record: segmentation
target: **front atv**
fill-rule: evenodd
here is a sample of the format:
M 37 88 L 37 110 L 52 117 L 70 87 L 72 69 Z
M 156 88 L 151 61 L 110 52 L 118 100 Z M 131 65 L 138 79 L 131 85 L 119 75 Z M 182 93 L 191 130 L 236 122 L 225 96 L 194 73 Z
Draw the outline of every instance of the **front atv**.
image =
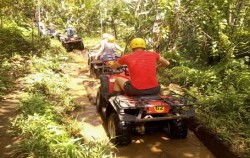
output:
M 186 123 L 186 119 L 194 116 L 193 99 L 187 96 L 183 96 L 175 94 L 163 95 L 133 96 L 120 95 L 116 96 L 110 96 L 113 92 L 113 87 L 116 76 L 121 76 L 121 74 L 111 74 L 109 75 L 101 75 L 100 78 L 101 85 L 98 91 L 96 104 L 97 110 L 100 114 L 107 125 L 107 131 L 112 143 L 119 145 L 129 145 L 132 141 L 132 134 L 135 133 L 143 134 L 148 131 L 152 131 L 157 128 L 162 130 L 169 138 L 174 139 L 182 139 L 186 138 L 188 130 Z

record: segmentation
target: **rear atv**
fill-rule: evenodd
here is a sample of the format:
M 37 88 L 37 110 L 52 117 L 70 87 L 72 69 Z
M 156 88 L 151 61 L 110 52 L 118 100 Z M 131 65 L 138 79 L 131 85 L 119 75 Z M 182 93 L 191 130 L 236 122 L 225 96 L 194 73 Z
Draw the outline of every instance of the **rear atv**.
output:
M 174 93 L 167 95 L 163 95 L 133 96 L 120 95 L 116 96 L 112 96 L 113 90 L 114 81 L 117 76 L 121 76 L 121 74 L 112 74 L 108 75 L 101 75 L 100 78 L 101 85 L 98 91 L 96 104 L 97 110 L 100 114 L 107 126 L 107 131 L 112 143 L 116 145 L 129 145 L 132 141 L 132 137 L 133 133 L 145 134 L 148 131 L 152 131 L 155 129 L 161 129 L 169 138 L 174 139 L 183 139 L 187 137 L 188 129 L 186 123 L 186 119 L 194 116 L 193 99 L 186 95 L 182 96 Z

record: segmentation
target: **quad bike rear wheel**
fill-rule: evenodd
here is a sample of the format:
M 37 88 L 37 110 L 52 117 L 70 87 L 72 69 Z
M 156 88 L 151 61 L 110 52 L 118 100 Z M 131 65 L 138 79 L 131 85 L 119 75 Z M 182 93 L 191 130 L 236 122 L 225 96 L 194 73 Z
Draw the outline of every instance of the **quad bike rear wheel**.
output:
M 66 51 L 69 52 L 73 51 L 73 49 L 70 44 L 67 44 Z
M 110 96 L 109 91 L 109 80 L 108 76 L 104 75 L 100 75 L 99 77 L 101 85 L 100 88 L 100 92 L 103 98 L 106 98 L 104 99 L 108 100 Z
M 84 50 L 84 45 L 82 41 L 79 41 L 78 43 L 77 41 L 76 48 L 80 50 Z
M 101 94 L 101 88 L 100 86 L 97 92 L 96 102 L 96 106 L 97 112 L 102 113 L 103 110 L 101 109 L 106 108 L 107 104 L 106 106 L 107 102 L 103 96 Z
M 108 120 L 108 134 L 111 141 L 114 145 L 122 146 L 125 145 L 131 144 L 132 140 L 131 124 L 129 122 L 121 121 L 120 120 L 118 116 L 114 111 L 110 116 Z
M 184 120 L 183 119 L 179 119 L 177 120 L 170 120 L 167 124 L 166 135 L 171 139 L 185 139 L 187 137 L 188 129 L 186 124 Z

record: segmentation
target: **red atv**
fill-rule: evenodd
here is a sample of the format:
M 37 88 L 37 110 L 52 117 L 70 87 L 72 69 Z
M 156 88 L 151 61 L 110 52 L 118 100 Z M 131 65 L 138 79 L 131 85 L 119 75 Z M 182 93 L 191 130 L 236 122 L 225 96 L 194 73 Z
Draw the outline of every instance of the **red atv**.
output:
M 110 138 L 112 143 L 116 145 L 129 145 L 132 141 L 132 134 L 135 133 L 143 134 L 148 131 L 149 132 L 156 129 L 162 129 L 169 138 L 174 139 L 182 139 L 186 138 L 188 130 L 186 123 L 187 118 L 193 117 L 195 113 L 193 106 L 194 101 L 192 97 L 179 95 L 177 93 L 173 93 L 168 95 L 158 95 L 136 96 L 129 96 L 125 95 L 111 96 L 113 92 L 113 88 L 114 82 L 117 76 L 130 77 L 126 67 L 122 67 L 119 72 L 107 75 L 100 75 L 100 82 L 101 84 L 97 93 L 97 97 L 96 104 L 97 110 L 100 114 L 107 126 L 107 133 Z

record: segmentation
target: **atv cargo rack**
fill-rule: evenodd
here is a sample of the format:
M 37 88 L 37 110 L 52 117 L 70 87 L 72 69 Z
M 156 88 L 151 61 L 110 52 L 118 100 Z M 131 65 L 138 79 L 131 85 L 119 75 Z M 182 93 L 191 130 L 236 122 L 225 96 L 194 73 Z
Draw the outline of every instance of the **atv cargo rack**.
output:
M 119 96 L 115 96 L 110 98 L 109 101 L 117 112 L 120 119 L 121 120 L 131 121 L 138 122 L 160 121 L 166 120 L 181 119 L 193 117 L 195 114 L 194 106 L 193 108 L 194 103 L 187 99 L 189 98 L 179 98 L 171 96 L 165 96 L 155 95 L 139 97 L 130 97 L 129 101 L 126 97 L 127 96 L 120 95 Z M 145 110 L 145 108 L 149 108 L 151 105 L 148 103 L 153 101 L 163 101 L 168 104 L 166 105 L 170 107 L 171 113 L 168 113 L 163 116 L 157 117 L 152 117 L 149 115 L 144 116 L 143 114 Z M 138 109 L 139 111 L 137 116 L 135 115 L 127 114 L 126 111 L 129 110 L 135 110 L 133 109 Z M 178 102 L 180 103 L 175 103 Z

